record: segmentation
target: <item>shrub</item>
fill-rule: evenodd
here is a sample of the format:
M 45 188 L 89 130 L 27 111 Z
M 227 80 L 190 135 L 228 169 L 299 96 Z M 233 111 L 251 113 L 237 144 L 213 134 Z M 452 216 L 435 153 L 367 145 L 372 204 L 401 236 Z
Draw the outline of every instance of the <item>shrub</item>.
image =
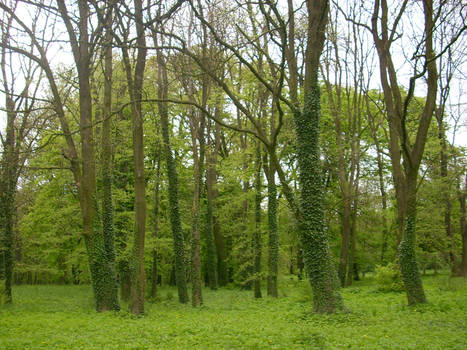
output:
M 375 271 L 375 278 L 377 285 L 378 290 L 384 292 L 399 292 L 404 290 L 403 283 L 401 277 L 400 272 L 397 266 L 391 263 L 390 263 L 385 266 L 379 266 L 381 265 L 376 266 Z

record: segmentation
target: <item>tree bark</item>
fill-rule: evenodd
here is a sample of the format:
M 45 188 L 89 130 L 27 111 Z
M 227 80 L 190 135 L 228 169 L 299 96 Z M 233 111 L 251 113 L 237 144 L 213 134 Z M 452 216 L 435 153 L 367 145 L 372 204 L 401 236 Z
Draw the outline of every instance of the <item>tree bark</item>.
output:
M 466 207 L 467 185 L 467 175 L 466 173 L 463 190 L 459 190 L 458 197 L 459 199 L 461 216 L 460 217 L 460 230 L 462 242 L 462 256 L 461 263 L 459 269 L 459 275 L 465 277 L 467 276 L 467 222 Z
M 253 273 L 254 281 L 254 298 L 262 298 L 261 287 L 261 257 L 262 253 L 261 212 L 262 189 L 261 172 L 262 163 L 261 160 L 261 147 L 259 143 L 256 147 L 256 160 L 255 183 L 255 230 L 253 234 L 253 257 L 254 263 L 253 265 L 254 269 Z
M 111 137 L 112 89 L 112 27 L 112 10 L 110 7 L 108 17 L 108 21 L 105 25 L 105 40 L 106 46 L 104 50 L 104 96 L 103 111 L 102 134 L 102 186 L 103 190 L 102 205 L 102 221 L 105 251 L 107 255 L 107 260 L 109 264 L 109 268 L 112 272 L 109 282 L 113 284 L 109 288 L 109 299 L 114 300 L 115 308 L 119 309 L 118 300 L 118 286 L 115 268 L 115 243 L 113 218 L 112 189 L 112 160 Z
M 173 236 L 175 259 L 175 278 L 178 291 L 179 302 L 184 303 L 189 302 L 186 277 L 185 246 L 179 207 L 178 188 L 178 174 L 170 143 L 168 112 L 168 107 L 166 102 L 158 102 L 161 119 L 161 127 L 164 145 L 163 145 L 168 177 L 170 218 Z M 161 51 L 159 49 L 157 53 L 158 65 L 158 96 L 161 101 L 167 100 L 168 96 L 168 81 L 166 63 Z

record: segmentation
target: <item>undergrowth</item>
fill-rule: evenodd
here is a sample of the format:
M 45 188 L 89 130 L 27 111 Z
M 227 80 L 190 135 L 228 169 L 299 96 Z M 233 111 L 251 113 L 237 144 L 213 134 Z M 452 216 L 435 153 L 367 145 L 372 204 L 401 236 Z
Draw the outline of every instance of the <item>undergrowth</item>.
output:
M 154 303 L 147 303 L 147 314 L 142 317 L 136 317 L 125 311 L 98 314 L 94 310 L 90 286 L 19 286 L 14 288 L 15 304 L 0 306 L 0 350 L 25 349 L 345 349 L 467 349 L 467 279 L 455 278 L 442 275 L 437 277 L 430 276 L 423 279 L 429 303 L 421 306 L 408 307 L 404 293 L 380 292 L 374 280 L 370 277 L 341 291 L 348 311 L 330 315 L 313 314 L 309 287 L 306 282 L 284 277 L 279 281 L 279 299 L 266 297 L 257 301 L 253 297 L 252 292 L 224 289 L 213 292 L 207 289 L 203 289 L 204 305 L 198 309 L 179 304 L 174 297 L 176 290 L 163 287 Z M 122 310 L 127 310 L 127 306 L 123 305 Z

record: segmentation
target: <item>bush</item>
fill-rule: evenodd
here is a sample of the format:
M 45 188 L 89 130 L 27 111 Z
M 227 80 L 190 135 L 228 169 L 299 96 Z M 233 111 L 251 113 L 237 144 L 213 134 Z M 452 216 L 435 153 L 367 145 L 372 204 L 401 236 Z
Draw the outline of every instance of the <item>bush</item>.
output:
M 379 266 L 381 265 L 376 266 L 375 271 L 375 278 L 377 285 L 378 290 L 384 292 L 399 292 L 404 290 L 403 283 L 401 277 L 400 272 L 397 266 L 391 263 L 390 263 L 385 266 Z

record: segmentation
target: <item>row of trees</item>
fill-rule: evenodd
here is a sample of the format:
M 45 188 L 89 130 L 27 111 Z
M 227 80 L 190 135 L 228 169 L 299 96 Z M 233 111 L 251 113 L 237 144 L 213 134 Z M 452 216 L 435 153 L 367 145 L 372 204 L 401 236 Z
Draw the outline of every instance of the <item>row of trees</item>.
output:
M 104 1 L 2 3 L 2 66 L 7 122 L 2 155 L 2 261 L 7 299 L 12 301 L 11 286 L 15 259 L 30 281 L 32 274 L 25 266 L 52 266 L 64 273 L 61 278 L 82 282 L 88 266 L 98 312 L 119 309 L 118 284 L 133 313 L 144 314 L 146 272 L 150 272 L 151 296 L 156 297 L 158 276 L 170 276 L 178 289 L 179 302 L 189 302 L 187 282 L 192 282 L 192 305 L 201 305 L 203 278 L 212 290 L 233 281 L 254 290 L 254 297 L 261 297 L 261 282 L 266 275 L 268 296 L 278 297 L 278 276 L 285 256 L 291 272 L 304 269 L 313 289 L 314 311 L 331 312 L 344 308 L 339 290 L 377 263 L 398 262 L 410 305 L 426 301 L 417 263 L 426 253 L 443 252 L 453 274 L 467 274 L 467 235 L 465 223 L 465 186 L 462 182 L 464 158 L 462 150 L 447 142 L 448 117 L 461 124 L 462 104 L 453 109 L 450 87 L 460 75 L 464 61 L 465 22 L 456 15 L 466 11 L 462 4 L 425 0 L 418 5 L 404 1 L 391 9 L 384 0 L 360 4 L 319 1 L 276 3 L 178 1 L 171 3 L 134 0 L 132 4 L 110 0 Z M 417 218 L 417 211 L 430 212 L 435 199 L 443 202 L 442 216 Z M 66 48 L 71 48 L 69 65 L 58 65 L 53 54 Z M 408 22 L 416 14 L 423 14 L 423 24 Z M 75 231 L 84 239 L 86 252 L 77 244 Z M 424 98 L 416 98 L 417 85 L 423 85 Z M 40 256 L 41 248 L 51 247 L 48 257 Z M 340 252 L 336 270 L 332 251 Z M 407 80 L 397 71 L 412 70 Z M 45 280 L 47 270 L 32 279 Z M 381 91 L 374 88 L 378 71 Z M 153 215 L 146 215 L 149 201 Z M 436 231 L 432 224 L 442 222 Z

